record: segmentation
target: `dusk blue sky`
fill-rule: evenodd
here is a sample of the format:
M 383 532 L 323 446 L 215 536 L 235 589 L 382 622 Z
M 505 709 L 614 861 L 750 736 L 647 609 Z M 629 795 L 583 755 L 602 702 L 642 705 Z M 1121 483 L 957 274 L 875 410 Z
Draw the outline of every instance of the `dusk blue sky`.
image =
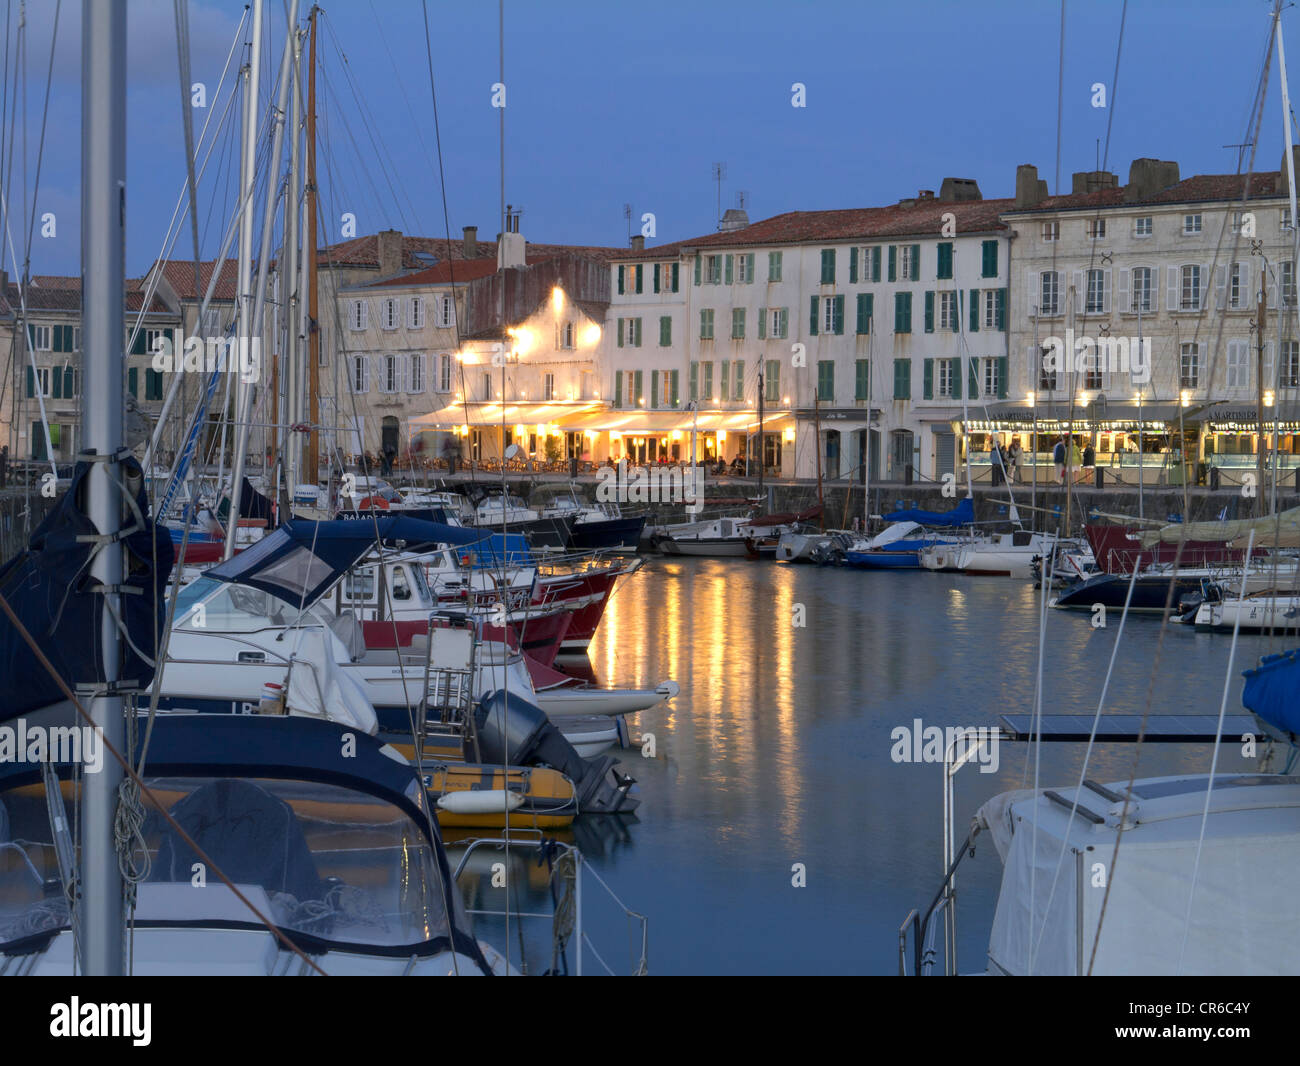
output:
M 751 220 L 787 211 L 890 204 L 952 176 L 975 178 L 986 197 L 1011 195 L 1016 164 L 1034 163 L 1055 192 L 1060 5 L 1053 2 L 775 2 L 771 0 L 663 0 L 652 6 L 605 0 L 505 0 L 506 200 L 524 207 L 521 231 L 537 242 L 626 245 L 623 205 L 656 215 L 658 244 L 715 230 L 714 161 L 726 162 L 723 210 L 744 190 Z M 1068 0 L 1060 184 L 1068 191 L 1071 171 L 1092 169 L 1113 108 L 1108 167 L 1126 181 L 1130 160 L 1143 155 L 1179 161 L 1182 174 L 1234 172 L 1249 113 L 1268 37 L 1271 3 L 1131 0 L 1117 85 L 1113 84 L 1121 0 Z M 343 0 L 325 6 L 320 46 L 321 186 L 327 222 L 320 241 L 337 240 L 340 213 L 355 212 L 359 234 L 391 227 L 428 236 L 444 236 L 422 11 L 419 0 Z M 451 231 L 473 224 L 488 240 L 500 229 L 498 116 L 489 99 L 497 74 L 497 4 L 491 0 L 428 2 Z M 130 0 L 129 14 L 128 274 L 141 275 L 158 253 L 185 177 L 175 32 L 171 0 Z M 57 237 L 33 240 L 32 273 L 79 272 L 80 2 L 63 0 L 36 213 L 55 212 Z M 28 4 L 25 183 L 20 162 L 8 184 L 12 241 L 22 259 L 24 198 L 30 212 L 56 0 Z M 193 111 L 197 128 L 214 108 L 213 94 L 244 4 L 190 0 L 193 79 L 207 83 L 209 109 Z M 200 191 L 204 257 L 213 255 L 235 194 L 234 156 L 218 152 Z M 1275 64 L 1256 169 L 1275 170 L 1282 152 L 1282 126 Z M 265 94 L 283 42 L 284 0 L 269 0 Z M 1284 15 L 1293 87 L 1300 89 L 1300 37 L 1294 9 Z M 1109 108 L 1091 106 L 1094 82 L 1106 83 Z M 173 254 L 188 258 L 193 245 L 186 224 Z M 790 106 L 794 82 L 806 85 L 806 108 Z M 339 50 L 364 101 L 359 112 Z M 18 4 L 9 0 L 12 48 Z M 6 237 L 3 267 L 14 271 Z

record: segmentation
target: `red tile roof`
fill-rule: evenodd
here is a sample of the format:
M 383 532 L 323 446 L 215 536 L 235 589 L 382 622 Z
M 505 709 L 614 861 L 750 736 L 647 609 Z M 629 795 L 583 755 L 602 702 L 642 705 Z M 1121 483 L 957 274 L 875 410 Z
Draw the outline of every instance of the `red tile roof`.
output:
M 1125 186 L 1086 193 L 1049 196 L 1031 208 L 1011 209 L 1008 214 L 1094 209 L 1101 207 L 1135 206 L 1148 204 L 1234 202 L 1242 200 L 1246 184 L 1246 174 L 1220 174 L 1216 175 L 1194 175 L 1145 197 L 1129 201 L 1125 200 Z M 1286 177 L 1281 172 L 1261 172 L 1251 176 L 1248 199 L 1276 198 L 1286 195 Z
M 195 290 L 193 260 L 171 260 L 163 262 L 162 271 L 164 276 L 179 298 L 189 301 L 200 301 L 206 294 L 213 272 L 217 265 L 215 260 L 201 261 L 199 289 Z M 228 258 L 222 262 L 216 287 L 212 299 L 219 301 L 235 301 L 237 288 L 237 260 Z
M 318 253 L 318 265 L 322 267 L 330 266 L 379 267 L 379 234 L 370 234 L 320 249 Z M 420 252 L 434 256 L 440 263 L 449 260 L 465 261 L 463 238 L 433 238 L 402 235 L 402 270 L 422 270 L 429 265 L 414 254 Z M 611 258 L 622 249 L 597 246 L 562 245 L 527 242 L 527 258 L 531 261 L 559 254 L 574 254 L 603 260 Z M 476 259 L 490 257 L 495 261 L 496 241 L 495 237 L 488 239 L 478 239 Z
M 35 275 L 26 290 L 26 305 L 29 312 L 81 312 L 81 277 Z M 129 312 L 138 313 L 144 305 L 144 291 L 141 279 L 131 279 L 126 282 L 125 309 Z M 9 281 L 2 295 L 10 313 L 20 313 L 22 305 L 18 283 Z M 154 314 L 172 314 L 170 308 L 155 294 L 147 313 Z

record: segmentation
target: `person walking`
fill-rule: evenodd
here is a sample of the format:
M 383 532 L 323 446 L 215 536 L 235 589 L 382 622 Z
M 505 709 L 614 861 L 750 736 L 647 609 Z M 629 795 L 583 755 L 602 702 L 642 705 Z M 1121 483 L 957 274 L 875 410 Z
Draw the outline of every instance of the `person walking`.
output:
M 1072 479 L 1074 483 L 1077 483 L 1081 476 L 1082 455 L 1077 438 L 1072 436 L 1070 440 L 1069 449 L 1069 464 L 1070 468 L 1073 472 Z
M 995 437 L 991 437 L 989 446 L 991 469 L 991 484 L 998 487 L 1004 483 L 1004 467 L 1000 441 Z
M 1095 448 L 1090 440 L 1083 450 L 1082 461 L 1082 468 L 1084 481 L 1091 477 L 1095 479 Z
M 1010 480 L 1014 483 L 1020 483 L 1020 475 L 1019 470 L 1021 458 L 1021 449 L 1018 440 L 1013 439 L 1007 451 L 1007 458 Z
M 1053 451 L 1053 460 L 1056 466 L 1058 484 L 1059 483 L 1063 485 L 1065 480 L 1066 448 L 1064 434 L 1058 438 L 1058 439 Z

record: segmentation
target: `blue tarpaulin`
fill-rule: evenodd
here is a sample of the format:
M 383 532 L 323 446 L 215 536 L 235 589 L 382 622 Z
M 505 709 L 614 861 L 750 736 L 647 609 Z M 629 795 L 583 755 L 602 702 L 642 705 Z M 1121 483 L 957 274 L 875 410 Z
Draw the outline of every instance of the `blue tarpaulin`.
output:
M 205 573 L 206 577 L 260 589 L 301 609 L 311 605 L 379 542 L 402 542 L 408 545 L 441 543 L 455 545 L 473 544 L 485 538 L 485 531 L 425 522 L 402 516 L 387 516 L 368 521 L 352 520 L 315 521 L 306 519 L 293 519 L 245 550 Z
M 28 548 L 0 568 L 0 593 L 66 684 L 73 689 L 79 684 L 105 681 L 106 669 L 99 655 L 103 598 L 93 590 L 98 582 L 89 574 L 93 545 L 76 538 L 97 533 L 95 526 L 79 507 L 90 463 L 77 463 L 70 486 L 30 538 Z M 121 641 L 121 661 L 115 676 L 143 688 L 153 680 L 153 666 L 157 635 L 164 629 L 165 588 L 173 563 L 173 545 L 167 530 L 144 518 L 144 524 L 123 537 L 127 560 L 123 580 L 128 592 L 119 598 L 122 623 L 128 639 Z M 0 613 L 0 682 L 5 698 L 0 705 L 0 721 L 65 700 L 62 690 L 7 615 Z M 124 477 L 144 479 L 138 462 L 127 457 L 120 465 Z M 149 514 L 147 497 L 142 487 L 135 500 L 141 516 Z M 128 515 L 127 526 L 135 522 L 134 511 Z
M 935 512 L 916 509 L 901 510 L 882 517 L 885 523 L 893 523 L 905 521 L 915 522 L 927 526 L 953 527 L 974 524 L 975 518 L 972 498 L 966 497 L 950 512 Z
M 1264 656 L 1258 667 L 1244 672 L 1246 682 L 1242 699 L 1244 706 L 1269 723 L 1289 733 L 1300 733 L 1300 648 L 1287 652 Z

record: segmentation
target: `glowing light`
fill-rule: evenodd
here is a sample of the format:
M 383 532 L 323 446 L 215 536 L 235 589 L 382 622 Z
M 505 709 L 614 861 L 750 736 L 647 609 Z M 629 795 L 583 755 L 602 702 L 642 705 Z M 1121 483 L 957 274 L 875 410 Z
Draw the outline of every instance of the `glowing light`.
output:
M 727 435 L 725 430 L 719 430 L 717 433 L 717 440 L 719 443 L 723 443 L 727 440 Z
M 563 290 L 557 286 L 552 290 L 552 302 L 553 308 L 556 314 L 562 313 L 565 305 L 565 296 Z
M 517 424 L 514 428 L 515 436 L 521 438 L 525 436 L 527 432 L 527 427 L 522 424 Z
M 601 336 L 601 326 L 594 324 L 587 326 L 583 333 L 583 340 L 586 345 L 593 345 L 599 343 Z
M 787 443 L 793 443 L 795 440 L 795 429 L 792 427 L 787 427 L 784 431 L 784 441 Z
M 788 395 L 783 398 L 783 403 L 788 406 L 791 402 L 791 398 Z
M 1036 402 L 1036 393 L 1033 391 L 1029 391 L 1026 395 L 1026 400 L 1031 406 Z
M 671 432 L 670 436 L 672 441 L 680 441 L 683 439 L 683 435 L 681 431 L 675 431 L 677 430 Z
M 588 439 L 593 440 L 598 437 L 598 432 L 591 429 L 585 430 L 585 435 Z
M 1180 394 L 1181 406 L 1188 407 L 1191 405 L 1191 398 L 1189 390 L 1183 390 Z
M 1264 393 L 1264 404 L 1268 407 L 1273 407 L 1275 398 L 1274 392 L 1270 390 L 1266 390 Z
M 610 431 L 609 437 L 611 441 L 621 440 L 622 436 L 621 432 L 617 431 Z

